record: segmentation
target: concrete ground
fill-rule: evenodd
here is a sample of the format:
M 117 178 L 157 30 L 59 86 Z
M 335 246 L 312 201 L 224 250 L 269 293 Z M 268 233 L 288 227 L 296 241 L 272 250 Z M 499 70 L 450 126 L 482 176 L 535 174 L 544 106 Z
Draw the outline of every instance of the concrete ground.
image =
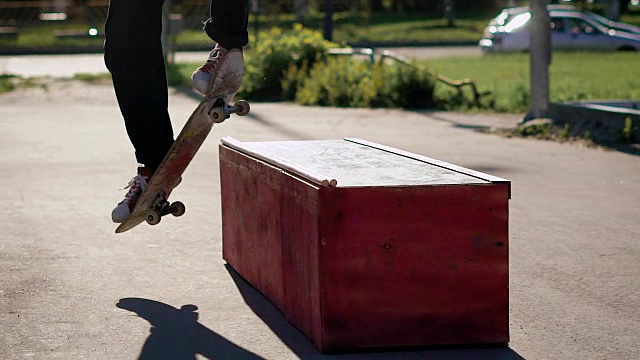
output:
M 486 126 L 511 126 L 519 120 L 517 115 L 476 115 L 439 112 L 424 113 L 388 110 L 317 108 L 285 104 L 252 104 L 251 116 L 231 119 L 215 128 L 190 166 L 173 197 L 187 203 L 187 214 L 180 219 L 166 218 L 156 228 L 145 225 L 116 236 L 109 212 L 125 193 L 118 190 L 131 178 L 136 166 L 111 86 L 59 81 L 48 86 L 0 95 L 0 186 L 3 196 L 0 274 L 0 359 L 298 359 L 635 359 L 640 353 L 640 222 L 640 158 L 623 153 L 534 140 L 504 138 L 473 131 Z M 221 257 L 221 224 L 217 148 L 222 135 L 246 141 L 359 137 L 513 180 L 510 220 L 510 319 L 511 342 L 509 348 L 416 350 L 331 356 L 319 354 L 299 332 L 287 323 L 271 304 L 226 267 Z M 169 107 L 177 132 L 199 101 L 188 94 L 172 93 Z

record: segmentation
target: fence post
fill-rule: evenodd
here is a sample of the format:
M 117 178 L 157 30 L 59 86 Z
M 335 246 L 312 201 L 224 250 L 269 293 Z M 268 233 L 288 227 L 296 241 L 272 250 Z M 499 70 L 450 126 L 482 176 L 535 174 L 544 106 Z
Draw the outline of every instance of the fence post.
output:
M 171 6 L 171 0 L 166 0 L 162 9 L 162 28 L 161 39 L 165 64 L 168 60 L 169 48 L 170 15 L 171 11 L 170 12 Z
M 255 48 L 257 47 L 259 37 L 260 25 L 259 17 L 260 13 L 260 4 L 259 0 L 252 0 L 251 5 L 251 9 L 254 16 L 254 27 L 255 37 L 254 44 L 251 44 L 252 47 Z
M 333 41 L 332 33 L 333 31 L 333 4 L 332 0 L 325 0 L 324 6 L 325 8 L 325 14 L 323 26 L 325 40 Z

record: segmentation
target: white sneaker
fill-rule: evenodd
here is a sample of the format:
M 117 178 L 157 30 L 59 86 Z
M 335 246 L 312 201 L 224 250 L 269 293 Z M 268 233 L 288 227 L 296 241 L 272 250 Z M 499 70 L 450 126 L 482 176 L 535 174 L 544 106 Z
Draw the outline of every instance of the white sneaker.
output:
M 225 103 L 231 101 L 234 97 L 241 85 L 244 69 L 244 63 L 243 52 L 241 48 L 227 49 L 217 46 L 211 51 L 207 61 L 192 74 L 192 84 L 195 89 L 202 94 L 211 96 L 226 95 Z
M 138 174 L 131 180 L 125 189 L 130 188 L 124 199 L 112 210 L 112 219 L 114 223 L 123 223 L 128 219 L 140 196 L 146 187 L 150 177 Z

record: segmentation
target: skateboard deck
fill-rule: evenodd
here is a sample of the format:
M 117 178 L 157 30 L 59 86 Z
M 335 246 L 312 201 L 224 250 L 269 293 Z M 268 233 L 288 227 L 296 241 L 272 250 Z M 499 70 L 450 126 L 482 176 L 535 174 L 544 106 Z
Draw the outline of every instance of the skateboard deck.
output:
M 160 222 L 161 217 L 170 214 L 177 216 L 183 215 L 186 207 L 180 202 L 169 203 L 168 199 L 173 189 L 181 180 L 182 175 L 210 132 L 215 123 L 220 123 L 232 114 L 243 116 L 249 113 L 250 109 L 248 102 L 241 100 L 232 105 L 226 103 L 224 96 L 207 96 L 196 108 L 183 128 L 158 168 L 154 173 L 127 220 L 116 228 L 116 233 L 121 233 L 130 230 L 145 221 L 151 225 L 155 225 Z

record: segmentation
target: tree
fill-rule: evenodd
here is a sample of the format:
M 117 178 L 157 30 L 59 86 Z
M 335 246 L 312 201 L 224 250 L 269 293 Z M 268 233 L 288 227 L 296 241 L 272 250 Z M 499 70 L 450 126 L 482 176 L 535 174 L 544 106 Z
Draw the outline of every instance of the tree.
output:
M 530 108 L 528 113 L 524 119 L 525 121 L 533 119 L 546 117 L 548 115 L 549 103 L 549 66 L 551 62 L 551 40 L 550 19 L 548 9 L 547 11 L 548 0 L 532 0 L 530 5 L 531 11 L 530 29 L 529 33 L 530 39 L 529 49 L 530 55 L 530 73 L 531 89 Z
M 447 21 L 449 27 L 455 27 L 455 0 L 444 0 L 444 7 L 445 17 Z
M 294 0 L 294 11 L 296 18 L 296 22 L 303 23 L 306 19 L 308 13 L 309 5 L 309 1 L 307 0 Z
M 385 8 L 382 0 L 370 0 L 370 10 L 373 12 L 384 12 L 385 10 Z
M 619 20 L 621 9 L 621 5 L 619 0 L 607 0 L 605 4 L 604 15 L 608 18 L 614 20 Z
M 324 39 L 329 41 L 333 41 L 333 0 L 324 0 L 324 8 L 325 14 L 323 24 L 323 31 Z

